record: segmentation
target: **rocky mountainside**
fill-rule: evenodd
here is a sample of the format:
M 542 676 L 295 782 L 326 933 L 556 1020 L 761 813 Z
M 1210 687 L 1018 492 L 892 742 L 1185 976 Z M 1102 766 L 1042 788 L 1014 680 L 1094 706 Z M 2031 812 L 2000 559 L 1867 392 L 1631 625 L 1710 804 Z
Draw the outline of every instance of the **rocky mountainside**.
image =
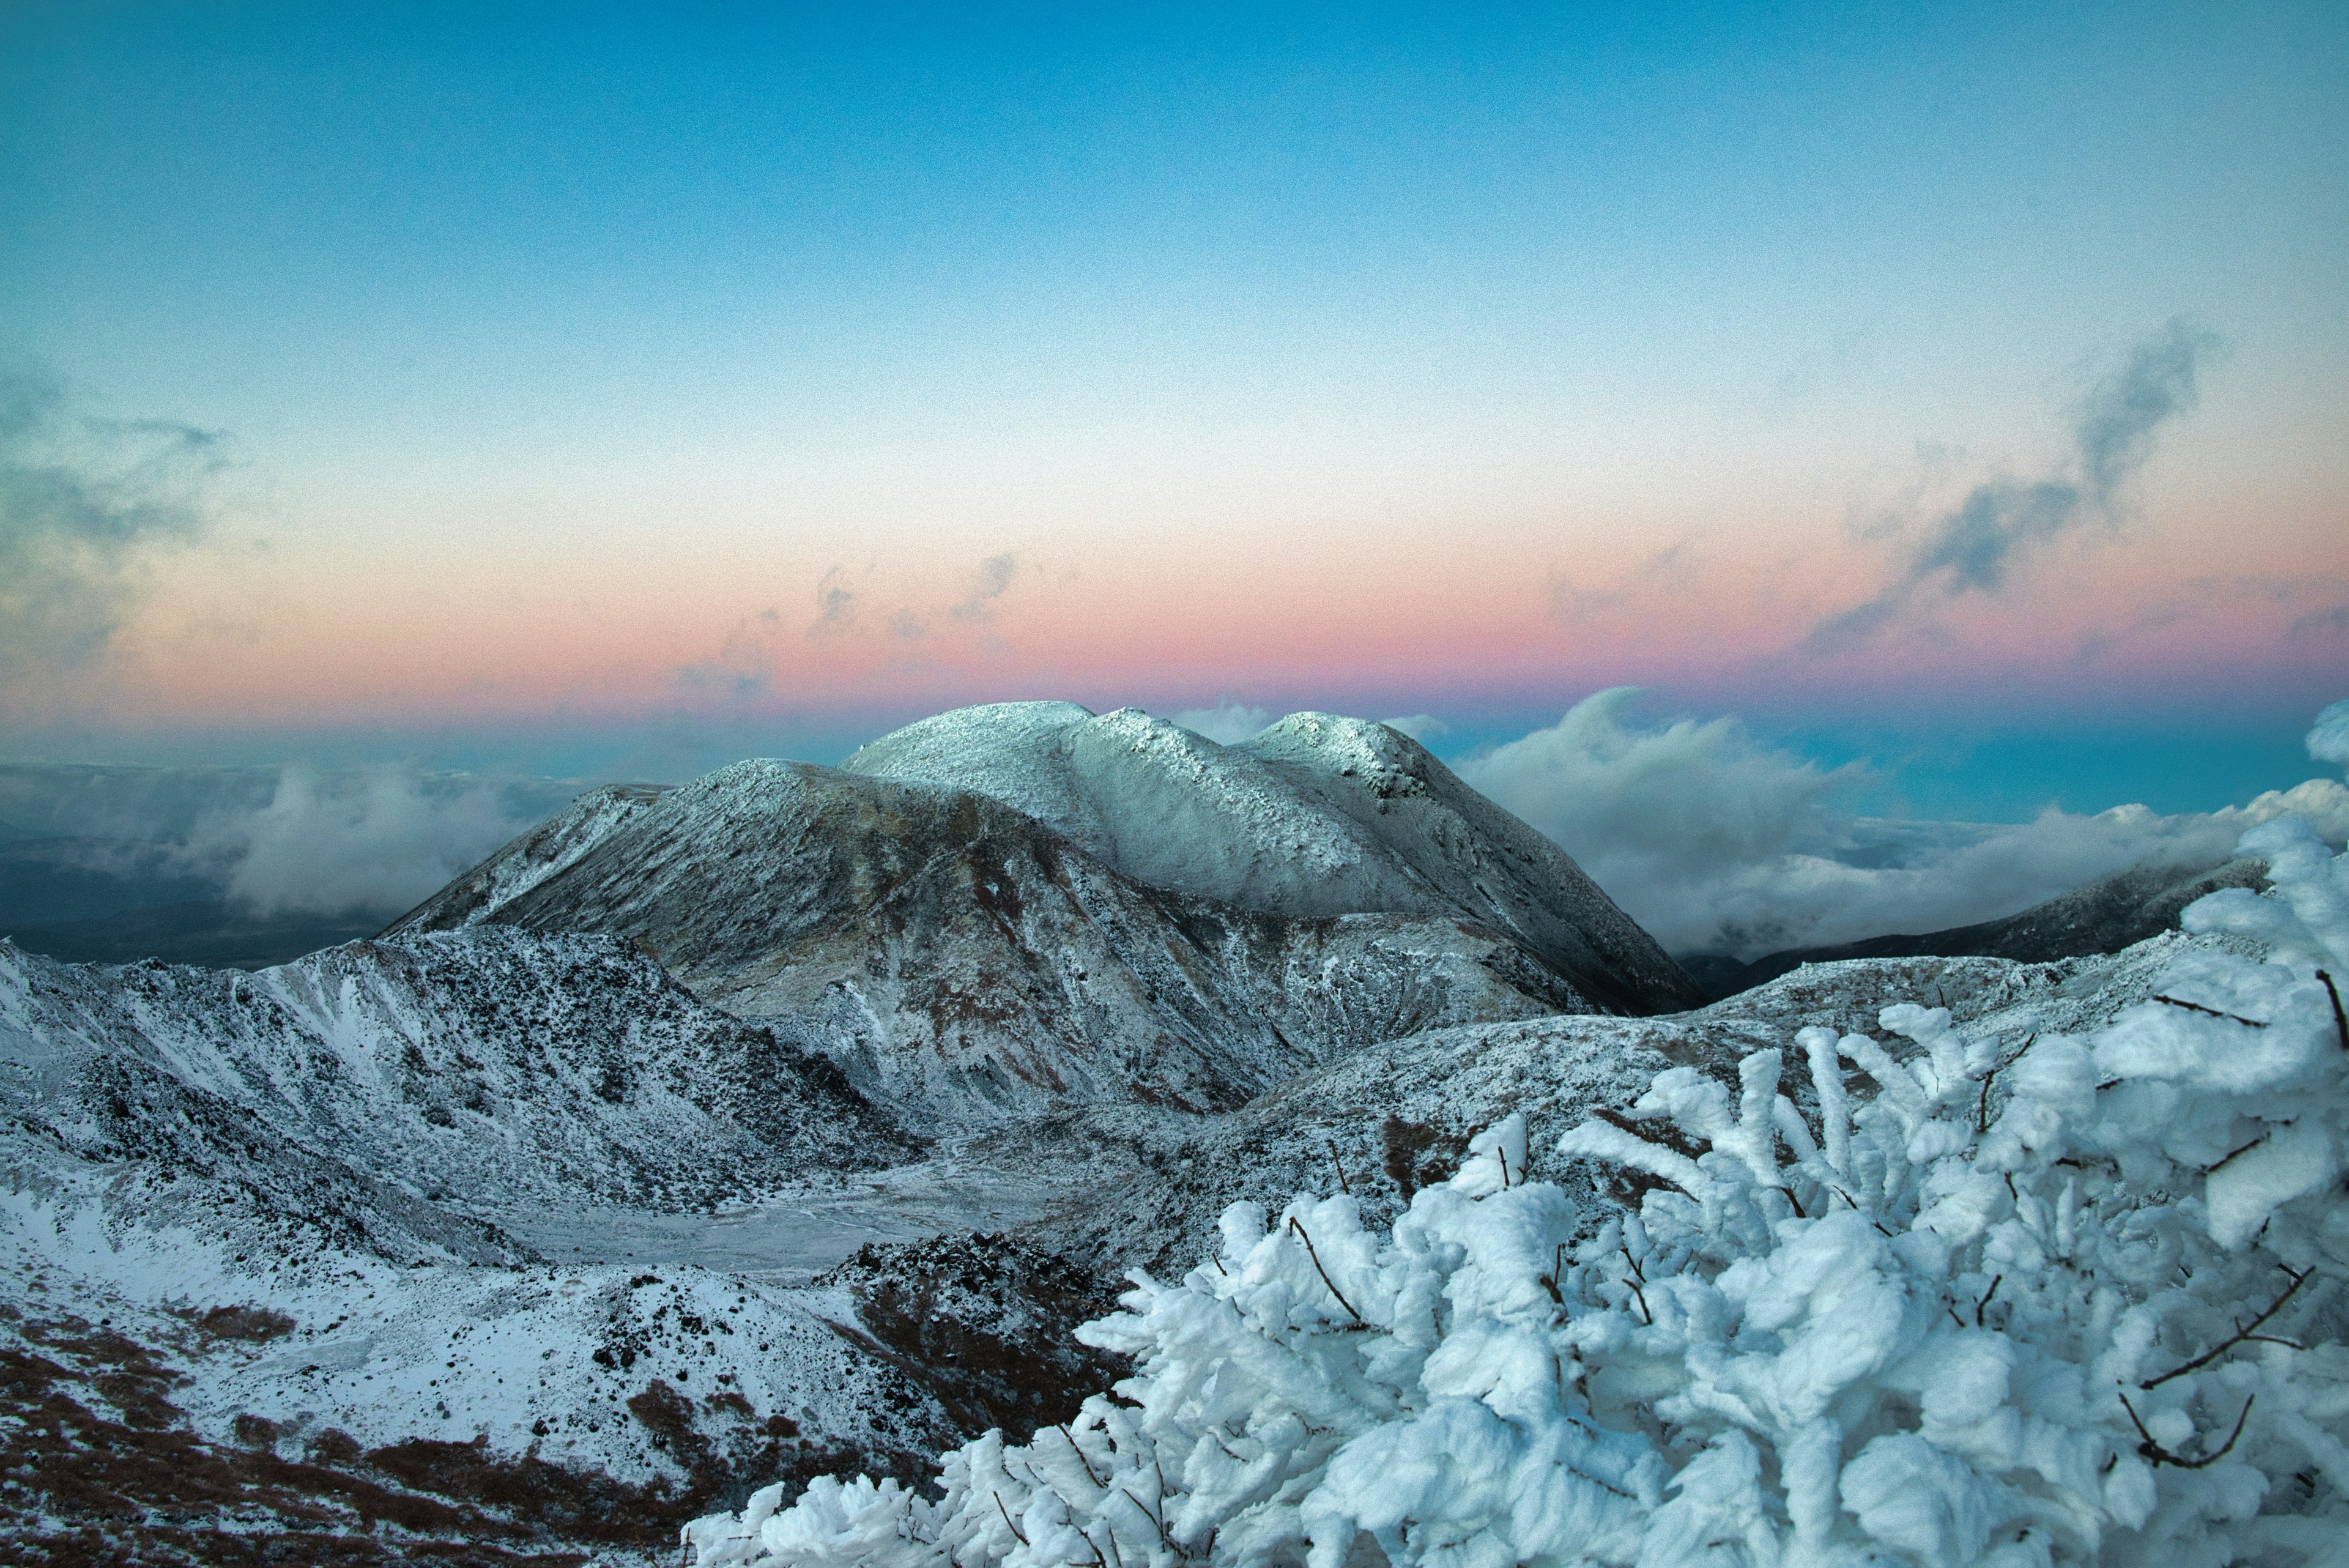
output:
M 1140 882 L 1278 916 L 1322 916 L 1369 911 L 1465 919 L 1500 930 L 1607 1011 L 1636 1014 L 1678 1010 L 1699 1000 L 1678 968 L 1558 847 L 1468 787 L 1416 742 L 1381 723 L 1311 712 L 1293 714 L 1248 741 L 1224 746 L 1132 708 L 1096 717 L 1076 704 L 1039 702 L 963 709 L 918 722 L 863 748 L 842 765 L 846 773 L 957 785 L 1004 802 L 1052 826 L 1111 867 Z
M 834 1059 L 864 1091 L 941 1115 L 999 1117 L 1106 1097 L 1225 1109 L 1332 1053 L 1431 1028 L 1568 1012 L 1671 1010 L 1693 996 L 1687 978 L 1558 851 L 1466 789 L 1414 743 L 1383 727 L 1301 714 L 1247 748 L 1226 748 L 1131 711 L 1096 720 L 1066 704 L 1027 704 L 947 715 L 871 745 L 839 770 L 775 761 L 740 763 L 669 793 L 599 791 L 512 846 L 393 927 L 392 935 L 492 924 L 548 932 L 601 932 L 630 940 L 699 996 Z

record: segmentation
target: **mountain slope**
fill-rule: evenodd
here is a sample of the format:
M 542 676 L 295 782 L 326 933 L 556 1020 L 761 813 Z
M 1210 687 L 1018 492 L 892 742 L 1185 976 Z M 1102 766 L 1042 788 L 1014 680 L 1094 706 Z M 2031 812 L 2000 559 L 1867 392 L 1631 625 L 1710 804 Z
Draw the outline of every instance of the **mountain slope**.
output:
M 295 1224 L 330 1210 L 347 1214 L 331 1237 L 391 1259 L 450 1254 L 445 1238 L 421 1246 L 415 1225 L 465 1228 L 429 1204 L 460 1192 L 484 1215 L 549 1202 L 711 1204 L 821 1173 L 901 1161 L 917 1147 L 890 1116 L 867 1104 L 826 1060 L 692 1001 L 647 961 L 605 938 L 543 938 L 493 930 L 390 943 L 354 943 L 255 974 L 142 964 L 113 969 L 56 964 L 0 943 L 0 1107 L 15 1125 L 78 1159 L 136 1163 L 192 1192 L 223 1181 L 234 1197 L 203 1197 Z M 511 1245 L 484 1241 L 456 1255 L 506 1255 Z
M 544 932 L 601 931 L 635 941 L 697 995 L 833 1057 L 863 1090 L 938 1115 L 1011 1116 L 1075 1100 L 1128 1096 L 1203 1110 L 1233 1106 L 1335 1050 L 1441 1024 L 1590 1009 L 1583 996 L 1496 931 L 1459 919 L 1371 914 L 1282 919 L 1139 885 L 1032 817 L 978 793 L 785 763 L 740 763 L 666 794 L 607 830 L 575 858 L 477 918 Z M 400 925 L 403 931 L 476 919 L 476 906 L 431 904 Z M 473 876 L 494 882 L 495 863 Z
M 1674 1011 L 1702 1000 L 1678 967 L 1556 846 L 1472 790 L 1416 742 L 1381 724 L 1318 713 L 1295 713 L 1252 740 L 1226 747 L 1132 708 L 1097 716 L 1074 704 L 1039 702 L 964 709 L 919 722 L 864 747 L 843 763 L 843 772 L 948 784 L 989 795 L 1046 822 L 1113 868 L 1140 882 L 1274 915 L 1308 916 L 1372 912 L 1470 919 L 1502 932 L 1605 1009 L 1638 1014 Z

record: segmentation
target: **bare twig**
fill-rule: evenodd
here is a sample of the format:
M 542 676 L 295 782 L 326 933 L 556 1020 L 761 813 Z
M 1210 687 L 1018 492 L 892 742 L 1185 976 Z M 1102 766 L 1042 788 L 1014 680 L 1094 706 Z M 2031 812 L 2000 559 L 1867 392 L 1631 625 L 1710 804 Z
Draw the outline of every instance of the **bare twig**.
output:
M 2002 1280 L 2002 1275 L 1994 1276 L 1988 1289 L 1976 1303 L 1974 1314 L 1975 1326 L 1982 1326 L 1987 1306 L 1995 1295 Z
M 1509 1173 L 1505 1148 L 1496 1142 L 1494 1151 L 1499 1163 L 1503 1186 L 1505 1189 L 1510 1185 Z
M 1977 1136 L 1986 1135 L 1988 1128 L 1988 1097 L 1992 1084 L 1999 1074 L 2018 1061 L 2035 1041 L 2034 1031 L 2013 1054 L 1993 1066 L 1982 1080 L 1977 1118 Z
M 2149 1389 L 2203 1366 L 2240 1344 L 2259 1337 L 2256 1331 L 2282 1307 L 2314 1272 L 2313 1268 L 2294 1274 L 2288 1269 L 2284 1271 L 2292 1282 L 2271 1303 L 2247 1325 L 2240 1325 L 2235 1334 L 2200 1355 L 2140 1386 Z
M 1334 1140 L 1325 1137 L 1325 1143 L 1328 1147 L 1342 1192 L 1350 1195 L 1350 1186 L 1344 1172 Z
M 2240 1023 L 2252 1028 L 2268 1028 L 2267 1022 L 2250 1019 L 2226 1012 L 2165 995 L 2156 995 L 2152 1001 L 2181 1009 Z
M 1168 1534 L 1163 1521 L 1131 1491 L 1122 1486 L 1116 1490 L 1117 1494 L 1127 1499 L 1154 1528 L 1164 1545 L 1187 1562 L 1187 1556 Z
M 1027 1539 L 1011 1520 L 999 1492 L 990 1492 L 1004 1521 L 1013 1535 L 1024 1546 L 1030 1544 Z
M 2217 1449 L 2199 1459 L 2189 1459 L 2168 1449 L 2154 1440 L 2123 1392 L 2120 1400 L 2140 1435 L 2139 1454 L 2158 1466 L 2165 1464 L 2182 1469 L 2196 1469 L 2209 1467 L 2231 1450 L 2242 1433 L 2256 1395 L 2249 1397 L 2227 1441 Z
M 2222 1168 L 2242 1155 L 2259 1147 L 2267 1140 L 2264 1134 L 2230 1151 L 2203 1171 L 2206 1176 Z
M 2328 991 L 2338 1035 L 2344 1051 L 2349 1049 L 2349 1013 L 2345 1013 L 2341 995 L 2333 977 L 2327 971 L 2320 969 L 2315 971 L 2315 978 L 2324 982 Z
M 1057 1429 L 1061 1429 L 1089 1479 L 1096 1488 L 1106 1490 L 1106 1482 L 1094 1476 L 1088 1460 L 1074 1438 L 1072 1433 L 1065 1424 L 1060 1424 Z
M 1642 1287 L 1644 1283 L 1644 1274 L 1637 1260 L 1629 1252 L 1628 1246 L 1622 1246 L 1620 1250 L 1630 1270 L 1630 1282 L 1643 1315 L 1644 1322 L 1651 1326 L 1653 1323 L 1652 1314 L 1645 1300 Z
M 1539 1277 L 1538 1281 L 1546 1289 L 1556 1303 L 1563 1305 L 1563 1298 L 1560 1287 L 1564 1242 L 1560 1241 L 1557 1245 L 1554 1256 L 1553 1268 L 1549 1274 Z
M 1358 1324 L 1365 1322 L 1339 1289 L 1319 1260 L 1318 1253 L 1308 1233 L 1299 1221 L 1292 1217 L 1288 1221 L 1289 1227 L 1304 1244 L 1308 1251 L 1309 1257 L 1331 1294 Z

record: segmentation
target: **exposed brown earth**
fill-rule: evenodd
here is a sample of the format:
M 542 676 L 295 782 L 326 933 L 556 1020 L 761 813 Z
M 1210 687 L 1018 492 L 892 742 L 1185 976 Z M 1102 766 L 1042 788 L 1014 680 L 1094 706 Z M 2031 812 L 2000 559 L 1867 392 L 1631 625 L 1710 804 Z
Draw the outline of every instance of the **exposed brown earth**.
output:
M 735 1506 L 751 1487 L 847 1469 L 914 1471 L 916 1455 L 871 1455 L 802 1438 L 791 1421 L 777 1417 L 751 1434 L 732 1419 L 703 1424 L 731 1395 L 695 1401 L 655 1380 L 627 1406 L 678 1463 L 686 1479 L 642 1485 L 490 1450 L 486 1444 L 416 1439 L 369 1449 L 334 1428 L 297 1445 L 272 1421 L 249 1415 L 234 1418 L 232 1441 L 201 1436 L 169 1396 L 184 1379 L 168 1353 L 71 1314 L 36 1320 L 0 1306 L 12 1342 L 0 1348 L 0 1538 L 11 1561 L 57 1568 L 106 1564 L 304 1565 L 357 1568 L 393 1563 L 573 1565 L 614 1553 L 665 1563 L 680 1522 L 720 1506 Z M 202 1339 L 268 1337 L 273 1314 L 231 1306 L 196 1317 L 193 1333 Z

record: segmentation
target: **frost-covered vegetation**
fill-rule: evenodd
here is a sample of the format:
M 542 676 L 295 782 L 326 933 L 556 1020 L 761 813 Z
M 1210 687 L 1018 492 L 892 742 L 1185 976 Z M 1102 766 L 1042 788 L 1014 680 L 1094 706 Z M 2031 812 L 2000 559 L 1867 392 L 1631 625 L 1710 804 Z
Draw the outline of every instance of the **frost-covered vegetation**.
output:
M 1593 1196 L 1525 1179 L 1526 1126 L 1515 1116 L 1482 1134 L 1451 1182 L 1419 1193 L 1386 1236 L 1366 1231 L 1351 1197 L 1299 1197 L 1274 1220 L 1250 1203 L 1225 1214 L 1221 1251 L 1177 1282 L 1136 1274 L 1122 1310 L 1080 1335 L 1135 1358 L 1134 1376 L 1021 1447 L 993 1432 L 946 1456 L 936 1501 L 886 1481 L 818 1480 L 787 1508 L 780 1485 L 684 1532 L 701 1564 L 1094 1564 L 1401 1563 L 1682 1565 L 2336 1563 L 2349 1519 L 2349 1209 L 2340 1204 L 2349 1123 L 2349 1033 L 2333 978 L 2349 967 L 2349 867 L 2296 818 L 2247 835 L 2241 852 L 2269 860 L 2271 891 L 2218 893 L 2189 910 L 2188 929 L 2220 939 L 2188 950 L 2160 993 L 2082 1034 L 1960 1033 L 1942 1009 L 1884 1007 L 1879 1038 L 1816 1028 L 1744 1059 L 1734 1088 L 1684 1068 L 1663 1073 L 1629 1112 L 1574 1127 L 1559 1149 L 1588 1162 Z

